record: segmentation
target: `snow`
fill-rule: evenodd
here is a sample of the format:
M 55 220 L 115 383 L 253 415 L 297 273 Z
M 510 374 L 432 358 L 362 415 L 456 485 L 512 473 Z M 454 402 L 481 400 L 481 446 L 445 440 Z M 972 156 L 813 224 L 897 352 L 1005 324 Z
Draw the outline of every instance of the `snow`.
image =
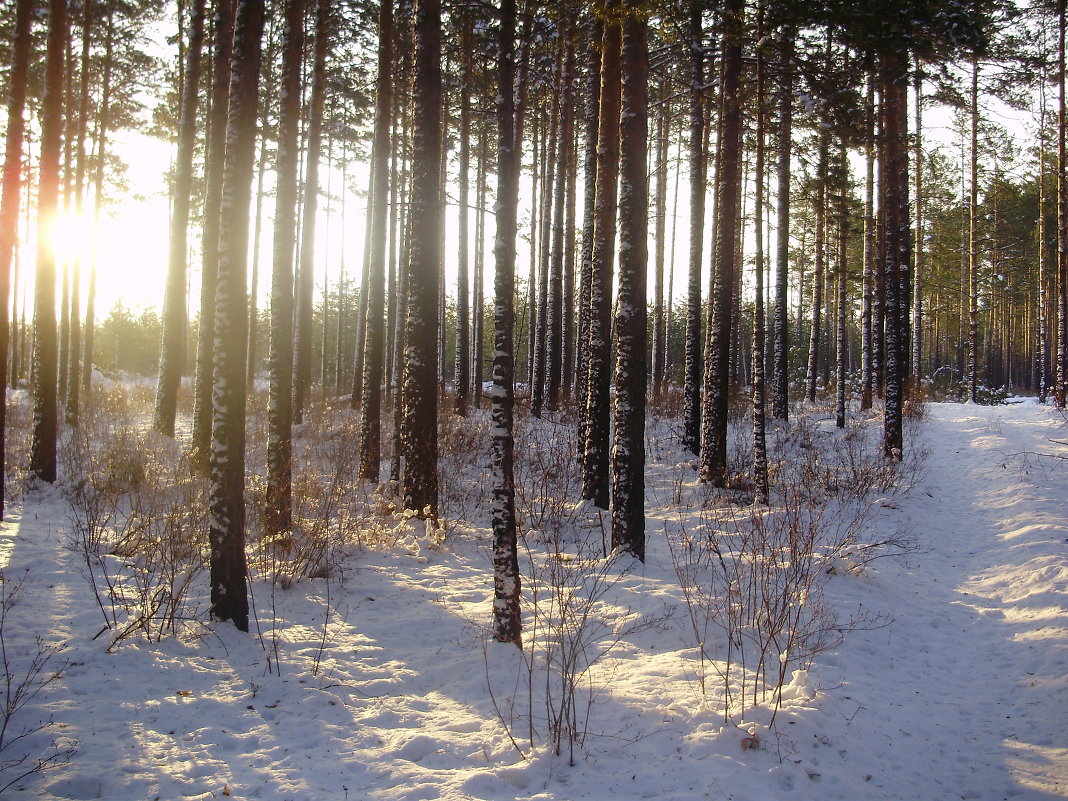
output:
M 223 798 L 414 801 L 628 799 L 843 799 L 1068 799 L 1068 461 L 1068 424 L 1056 410 L 1027 402 L 1000 407 L 932 403 L 918 433 L 928 461 L 910 491 L 869 496 L 865 535 L 873 540 L 903 534 L 914 544 L 909 553 L 854 565 L 839 559 L 824 598 L 845 619 L 862 609 L 870 622 L 804 668 L 790 664 L 778 713 L 763 705 L 726 725 L 711 691 L 705 704 L 698 686 L 696 653 L 664 534 L 665 525 L 692 511 L 672 500 L 674 475 L 689 499 L 700 496 L 687 457 L 665 430 L 651 424 L 647 562 L 569 554 L 547 559 L 534 532 L 520 548 L 525 609 L 524 643 L 558 641 L 530 614 L 530 592 L 548 593 L 550 572 L 575 591 L 553 597 L 577 605 L 597 589 L 583 651 L 590 669 L 579 677 L 579 723 L 588 732 L 570 760 L 566 739 L 557 757 L 548 746 L 545 691 L 559 676 L 514 647 L 489 641 L 492 597 L 491 535 L 486 524 L 442 542 L 415 528 L 394 547 L 352 553 L 332 579 L 307 580 L 286 591 L 255 579 L 251 636 L 216 622 L 159 643 L 131 639 L 109 648 L 80 557 L 68 547 L 71 525 L 67 503 L 56 488 L 33 489 L 12 505 L 0 531 L 0 563 L 6 583 L 24 575 L 20 600 L 6 613 L 5 646 L 15 663 L 31 654 L 37 634 L 47 643 L 65 643 L 66 668 L 14 720 L 54 720 L 45 737 L 29 738 L 28 747 L 78 741 L 71 762 L 18 782 L 5 798 L 143 799 Z M 835 437 L 832 420 L 815 420 L 823 436 Z

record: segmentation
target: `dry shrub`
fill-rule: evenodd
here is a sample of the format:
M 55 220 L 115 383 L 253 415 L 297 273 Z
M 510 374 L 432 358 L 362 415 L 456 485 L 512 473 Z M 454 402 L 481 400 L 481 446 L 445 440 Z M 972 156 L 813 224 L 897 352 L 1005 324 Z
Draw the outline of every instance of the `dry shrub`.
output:
M 180 634 L 203 623 L 201 576 L 206 572 L 208 552 L 207 537 L 206 480 L 194 470 L 180 444 L 149 431 L 138 431 L 97 414 L 66 438 L 61 453 L 66 479 L 61 486 L 71 505 L 70 547 L 82 557 L 84 574 L 93 589 L 113 645 L 135 633 L 154 641 Z
M 29 456 L 31 444 L 33 414 L 32 401 L 25 391 L 16 391 L 8 394 L 6 410 L 5 446 L 5 499 L 8 504 L 20 499 L 26 490 L 29 478 Z

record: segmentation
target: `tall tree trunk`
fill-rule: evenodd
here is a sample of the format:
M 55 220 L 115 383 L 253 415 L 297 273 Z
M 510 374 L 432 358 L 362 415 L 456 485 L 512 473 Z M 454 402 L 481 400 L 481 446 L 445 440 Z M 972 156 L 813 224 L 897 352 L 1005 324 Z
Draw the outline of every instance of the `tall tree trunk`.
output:
M 267 153 L 267 135 L 261 137 L 257 168 L 254 223 L 251 243 L 252 255 L 248 311 L 249 322 L 248 335 L 246 378 L 247 385 L 250 391 L 254 391 L 254 382 L 259 364 L 258 343 L 259 314 L 258 310 L 259 270 L 261 255 L 260 243 L 263 220 L 264 180 L 266 171 Z M 261 104 L 261 131 L 268 131 L 268 104 L 265 99 Z M 264 76 L 268 83 L 263 94 L 267 97 L 270 86 L 269 76 Z M 268 32 L 268 49 L 271 36 Z
M 209 455 L 209 488 L 208 493 L 210 557 L 211 614 L 217 620 L 231 620 L 240 631 L 248 631 L 247 567 L 244 546 L 245 508 L 244 504 L 247 329 L 247 271 L 251 192 L 255 158 L 257 103 L 264 15 L 264 0 L 238 0 L 235 17 L 232 64 L 219 225 L 217 287 L 215 307 L 211 445 Z
M 907 332 L 903 329 L 907 321 L 899 306 L 906 300 L 901 296 L 901 275 L 908 267 L 910 260 L 908 177 L 907 62 L 903 53 L 881 55 L 883 117 L 884 125 L 880 156 L 880 183 L 886 203 L 885 261 L 884 266 L 886 302 L 885 342 L 886 364 L 884 429 L 883 447 L 886 458 L 900 460 L 903 454 L 902 421 L 904 394 L 904 377 L 907 370 Z
M 569 168 L 573 134 L 573 118 L 571 85 L 574 61 L 574 49 L 570 21 L 565 19 L 561 33 L 561 46 L 564 50 L 563 63 L 559 89 L 560 126 L 557 140 L 555 193 L 553 201 L 551 251 L 546 308 L 545 356 L 546 364 L 546 405 L 551 410 L 556 411 L 560 406 L 565 346 L 564 342 L 565 308 L 565 265 L 567 245 L 567 207 L 568 188 L 571 175 Z M 570 13 L 571 9 L 566 8 L 564 14 Z
M 922 375 L 922 346 L 923 298 L 924 218 L 923 169 L 923 75 L 922 70 L 918 65 L 914 77 L 916 134 L 914 140 L 914 163 L 915 211 L 914 250 L 912 334 L 912 372 L 915 383 L 915 391 L 919 394 Z
M 695 454 L 699 454 L 701 445 L 701 395 L 704 354 L 704 338 L 702 334 L 702 268 L 704 235 L 706 178 L 704 95 L 704 54 L 702 20 L 703 4 L 694 0 L 689 7 L 688 45 L 690 49 L 689 131 L 690 213 L 689 248 L 689 264 L 685 342 L 683 446 Z
M 742 44 L 745 24 L 744 3 L 740 0 L 727 0 L 724 6 L 720 107 L 721 120 L 716 187 L 714 278 L 709 322 L 711 336 L 705 371 L 700 474 L 702 479 L 716 486 L 725 486 L 728 478 L 727 439 L 730 372 L 730 352 L 735 276 L 737 268 L 738 220 L 741 198 L 741 180 Z
M 223 178 L 227 143 L 226 135 L 231 75 L 235 5 L 235 0 L 216 0 L 213 43 L 211 106 L 209 110 L 205 177 L 204 224 L 202 235 L 202 267 L 196 373 L 194 395 L 193 432 L 193 459 L 198 465 L 208 466 L 212 421 L 212 400 L 215 305 L 218 276 L 219 242 Z
M 616 393 L 613 411 L 614 433 L 612 453 L 611 535 L 613 547 L 645 561 L 645 451 L 644 442 L 647 377 L 647 309 L 646 298 L 648 247 L 648 53 L 646 0 L 625 0 L 622 47 L 622 101 L 620 131 L 619 269 L 616 320 L 617 346 L 615 377 Z
M 826 128 L 820 132 L 814 206 L 815 228 L 812 310 L 812 318 L 809 339 L 806 378 L 806 400 L 810 403 L 815 403 L 817 373 L 823 321 L 821 315 L 823 309 L 824 281 L 827 261 L 826 232 L 829 132 Z
M 479 154 L 476 179 L 476 213 L 473 299 L 472 354 L 471 358 L 472 370 L 472 394 L 476 407 L 481 406 L 484 371 L 484 280 L 485 250 L 483 245 L 485 236 L 487 165 L 489 153 L 488 125 L 482 124 L 479 130 Z
M 588 357 L 588 422 L 582 469 L 582 496 L 604 510 L 609 508 L 609 418 L 611 364 L 611 298 L 616 229 L 617 182 L 619 169 L 619 138 L 621 73 L 620 52 L 622 33 L 619 21 L 620 0 L 611 0 L 606 6 L 602 53 L 594 233 L 591 276 Z
M 114 43 L 114 8 L 109 5 L 105 41 L 105 54 L 98 125 L 96 171 L 94 182 L 94 222 L 90 272 L 87 293 L 83 344 L 81 401 L 88 402 L 92 376 L 95 329 L 95 303 L 96 297 L 99 224 L 102 207 L 103 183 L 111 94 L 112 58 Z
M 86 140 L 88 127 L 90 84 L 90 51 L 94 6 L 92 0 L 82 0 L 82 35 L 79 77 L 80 82 L 78 118 L 75 148 L 77 162 L 75 182 L 76 213 L 79 220 L 83 217 L 85 206 L 85 189 L 87 165 Z M 66 404 L 66 423 L 75 428 L 78 424 L 81 389 L 82 329 L 80 321 L 81 307 L 81 280 L 84 256 L 84 250 L 80 248 L 74 259 L 71 304 L 72 310 Z
M 773 418 L 784 421 L 788 419 L 789 361 L 789 324 L 788 301 L 789 239 L 793 94 L 793 31 L 785 27 L 781 34 L 781 45 L 778 106 L 779 110 L 779 136 L 777 172 L 777 238 L 776 243 L 774 335 L 774 366 L 772 400 Z
M 266 498 L 264 525 L 268 534 L 281 534 L 292 529 L 292 504 L 293 410 L 292 403 L 293 363 L 293 292 L 296 231 L 301 85 L 305 33 L 304 28 L 305 0 L 288 0 L 285 4 L 279 103 L 278 143 L 275 164 L 276 182 L 271 305 L 270 380 L 268 415 Z
M 969 100 L 971 123 L 969 210 L 969 315 L 968 360 L 967 375 L 969 398 L 974 404 L 977 400 L 978 374 L 978 264 L 979 257 L 978 198 L 978 132 L 979 126 L 978 87 L 979 65 L 977 56 L 973 56 Z
M 1048 382 L 1049 367 L 1048 326 L 1049 310 L 1047 252 L 1046 241 L 1047 237 L 1045 217 L 1046 213 L 1046 147 L 1045 128 L 1047 116 L 1045 86 L 1045 79 L 1039 83 L 1038 174 L 1039 203 L 1038 208 L 1038 313 L 1037 350 L 1037 380 L 1039 401 L 1044 405 L 1047 401 L 1049 391 Z
M 599 15 L 591 14 L 587 28 L 586 51 L 588 65 L 584 95 L 585 130 L 583 143 L 584 199 L 582 238 L 580 248 L 580 282 L 578 306 L 577 344 L 576 401 L 578 416 L 578 440 L 580 449 L 585 447 L 589 422 L 588 408 L 589 386 L 588 355 L 591 308 L 590 297 L 593 280 L 593 250 L 596 210 L 596 181 L 600 94 L 601 50 L 604 25 Z
M 384 352 L 384 299 L 389 176 L 388 172 L 390 121 L 393 103 L 392 90 L 392 63 L 393 15 L 392 0 L 381 0 L 379 12 L 379 43 L 374 140 L 372 150 L 373 165 L 370 261 L 366 291 L 368 297 L 365 344 L 360 451 L 359 479 L 377 482 L 380 474 L 381 448 L 380 426 Z
M 67 0 L 49 0 L 49 21 L 45 70 L 44 94 L 41 106 L 41 141 L 39 171 L 37 245 L 34 315 L 34 414 L 30 458 L 30 474 L 50 484 L 56 480 L 57 408 L 57 332 L 55 302 L 55 256 L 49 234 L 59 211 L 61 141 L 63 132 L 63 83 L 67 20 Z
M 461 10 L 461 49 L 462 71 L 459 104 L 459 118 L 458 233 L 459 237 L 456 300 L 456 340 L 454 364 L 455 391 L 454 412 L 466 417 L 470 384 L 470 336 L 471 332 L 469 278 L 470 243 L 469 230 L 470 139 L 471 135 L 470 110 L 470 95 L 472 76 L 472 19 L 469 11 L 466 7 Z
M 0 403 L 0 522 L 3 518 L 6 495 L 5 481 L 6 465 L 6 403 L 8 380 L 8 342 L 10 330 L 7 301 L 11 280 L 12 261 L 18 247 L 18 231 L 19 209 L 23 185 L 22 178 L 22 160 L 25 123 L 23 117 L 26 97 L 28 66 L 32 43 L 31 34 L 35 3 L 31 0 L 17 0 L 11 67 L 8 79 L 7 122 L 2 194 L 0 192 L 0 397 L 4 402 Z
M 314 335 L 314 321 L 312 313 L 314 286 L 315 231 L 319 196 L 319 171 L 326 86 L 326 64 L 331 44 L 331 0 L 318 0 L 316 7 L 315 39 L 311 97 L 308 126 L 307 160 L 304 187 L 304 198 L 298 278 L 296 286 L 296 315 L 295 358 L 293 397 L 293 422 L 302 423 L 306 400 L 311 384 L 312 342 Z
M 865 411 L 871 409 L 875 384 L 873 352 L 874 347 L 873 314 L 873 297 L 875 286 L 876 237 L 874 211 L 875 133 L 874 127 L 874 78 L 869 74 L 865 111 L 866 115 L 865 130 L 865 188 L 863 238 L 862 361 L 860 410 Z
M 1057 343 L 1057 367 L 1055 391 L 1055 401 L 1058 408 L 1065 408 L 1068 395 L 1068 157 L 1066 153 L 1066 136 L 1068 132 L 1068 107 L 1066 101 L 1066 0 L 1059 0 L 1057 5 L 1058 21 L 1058 112 L 1057 205 L 1058 246 L 1057 253 L 1058 298 Z
M 406 318 L 403 387 L 403 443 L 402 494 L 404 507 L 436 519 L 438 514 L 437 437 L 439 280 L 441 271 L 440 229 L 442 214 L 442 200 L 440 196 L 441 146 L 442 131 L 440 115 L 442 95 L 441 54 L 441 17 L 440 0 L 417 0 L 415 15 L 415 73 L 414 96 L 415 119 L 412 163 L 413 179 L 411 234 L 411 258 L 408 269 L 408 306 Z
M 657 118 L 656 148 L 653 172 L 656 178 L 655 209 L 653 213 L 655 249 L 654 256 L 654 282 L 651 363 L 652 394 L 653 400 L 659 400 L 663 392 L 665 379 L 664 348 L 667 336 L 665 326 L 664 274 L 666 247 L 666 213 L 668 166 L 667 162 L 669 126 L 669 85 L 667 80 L 661 80 L 658 100 L 659 106 Z
M 191 202 L 201 56 L 204 34 L 205 0 L 193 0 L 179 115 L 177 151 L 175 163 L 169 241 L 167 282 L 164 299 L 162 338 L 153 423 L 155 430 L 168 437 L 174 437 L 178 390 L 182 371 L 186 325 L 186 307 L 188 232 Z
M 756 113 L 754 169 L 755 177 L 754 208 L 754 317 L 752 341 L 752 396 L 753 464 L 756 504 L 767 504 L 769 495 L 766 439 L 765 380 L 764 229 L 764 205 L 766 164 L 765 145 L 765 62 L 764 47 L 760 42 L 765 34 L 765 7 L 761 1 L 758 24 L 758 43 L 756 49 Z
M 838 182 L 837 237 L 836 282 L 837 286 L 836 313 L 836 427 L 844 429 L 846 420 L 846 394 L 847 348 L 846 310 L 847 304 L 847 234 L 849 222 L 848 209 L 848 163 L 845 145 L 841 143 L 838 158 L 839 181 Z
M 514 42 L 516 10 L 514 0 L 502 0 L 498 50 L 498 91 L 496 99 L 498 128 L 498 187 L 496 204 L 494 346 L 492 377 L 492 433 L 491 444 L 494 595 L 493 610 L 493 639 L 521 646 L 520 579 L 518 566 L 513 464 L 514 342 L 515 247 L 519 173 L 513 92 L 515 69 Z

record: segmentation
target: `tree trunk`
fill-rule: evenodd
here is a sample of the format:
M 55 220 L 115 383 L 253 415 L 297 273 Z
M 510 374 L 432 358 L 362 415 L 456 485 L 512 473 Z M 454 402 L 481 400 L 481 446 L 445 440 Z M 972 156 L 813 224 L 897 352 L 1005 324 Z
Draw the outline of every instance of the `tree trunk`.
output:
M 435 519 L 438 515 L 437 442 L 439 279 L 441 271 L 440 229 L 442 214 L 442 200 L 440 196 L 441 142 L 442 135 L 440 113 L 442 96 L 441 53 L 441 17 L 440 0 L 417 0 L 415 15 L 415 73 L 414 96 L 415 119 L 412 164 L 413 178 L 411 234 L 411 257 L 408 276 L 408 307 L 406 316 L 403 388 L 403 465 L 401 479 L 404 508 Z
M 251 192 L 255 158 L 257 102 L 264 14 L 264 0 L 238 0 L 235 18 L 231 76 L 219 224 L 217 288 L 215 307 L 211 445 L 209 455 L 209 488 L 208 493 L 210 556 L 211 613 L 216 620 L 231 620 L 240 631 L 248 631 L 247 567 L 244 546 L 245 510 L 244 502 L 247 330 L 247 271 Z
M 470 12 L 466 7 L 461 10 L 461 49 L 462 71 L 459 104 L 459 120 L 458 255 L 456 301 L 456 340 L 454 366 L 454 380 L 455 388 L 454 413 L 466 417 L 470 384 L 470 354 L 471 312 L 469 285 L 469 262 L 470 258 L 469 225 L 470 142 L 471 134 L 470 111 L 470 96 L 472 77 L 471 53 L 472 49 L 472 21 Z
M 1068 158 L 1066 154 L 1066 135 L 1068 131 L 1068 108 L 1066 104 L 1066 0 L 1059 0 L 1057 5 L 1058 21 L 1058 134 L 1057 183 L 1057 212 L 1058 240 L 1057 259 L 1058 293 L 1057 367 L 1055 391 L 1055 401 L 1058 408 L 1065 408 L 1068 394 Z
M 296 324 L 293 399 L 293 418 L 296 423 L 302 422 L 306 400 L 311 384 L 312 342 L 314 335 L 314 323 L 313 316 L 315 232 L 319 195 L 319 170 L 321 150 L 323 115 L 326 91 L 326 63 L 331 44 L 331 0 L 317 0 L 312 88 L 309 114 L 307 156 L 298 278 L 296 286 Z
M 683 446 L 695 454 L 699 454 L 701 446 L 701 394 L 704 357 L 704 338 L 702 334 L 702 267 L 704 235 L 706 179 L 704 97 L 704 55 L 702 21 L 701 17 L 703 4 L 695 1 L 690 4 L 688 32 L 691 64 L 691 75 L 689 95 L 689 122 L 690 219 L 689 242 L 689 266 L 685 336 L 684 414 L 683 427 Z
M 656 179 L 655 208 L 653 213 L 655 249 L 654 256 L 654 278 L 651 365 L 652 396 L 655 401 L 659 401 L 663 393 L 665 377 L 664 356 L 664 346 L 666 341 L 664 285 L 667 186 L 668 170 L 667 160 L 669 125 L 669 85 L 667 80 L 661 80 L 658 100 L 659 106 L 657 118 L 656 149 L 653 170 Z
M 756 116 L 754 169 L 755 177 L 754 210 L 754 317 L 752 341 L 752 397 L 753 463 L 756 504 L 766 504 L 769 496 L 765 414 L 765 319 L 764 292 L 764 206 L 766 159 L 765 154 L 765 59 L 763 45 L 758 43 L 756 50 Z M 765 7 L 761 2 L 758 25 L 758 42 L 764 38 Z
M 301 83 L 305 34 L 304 30 L 305 0 L 287 0 L 284 9 L 284 25 L 282 41 L 282 70 L 280 79 L 278 137 L 275 166 L 276 179 L 271 306 L 270 381 L 268 415 L 266 498 L 264 525 L 268 535 L 281 534 L 292 530 L 292 506 L 293 408 L 292 403 L 293 363 L 293 287 L 296 232 Z
M 616 390 L 613 419 L 611 535 L 613 549 L 628 552 L 643 562 L 645 557 L 645 451 L 644 442 L 647 377 L 647 309 L 646 298 L 648 247 L 648 54 L 647 13 L 644 0 L 625 0 L 622 48 L 622 101 L 620 131 L 619 267 L 617 308 L 615 329 L 617 333 L 615 381 Z
M 846 404 L 847 338 L 846 319 L 847 295 L 847 234 L 849 221 L 848 210 L 848 162 L 845 146 L 841 143 L 838 161 L 838 185 L 837 242 L 836 277 L 837 281 L 836 318 L 836 427 L 844 429 L 846 420 Z
M 214 331 L 223 176 L 226 156 L 226 135 L 231 74 L 235 4 L 235 0 L 216 0 L 212 70 L 211 106 L 209 110 L 205 177 L 204 222 L 202 237 L 202 272 L 193 422 L 193 461 L 202 466 L 208 465 L 212 420 L 212 402 Z
M 41 140 L 39 170 L 37 246 L 34 315 L 34 412 L 30 459 L 30 474 L 41 480 L 52 484 L 56 479 L 57 409 L 57 331 L 55 301 L 55 256 L 49 234 L 59 210 L 61 140 L 63 132 L 63 84 L 67 13 L 67 0 L 49 0 L 49 20 L 45 71 L 44 94 L 41 105 Z
M 827 260 L 826 235 L 828 166 L 829 132 L 825 128 L 820 132 L 816 181 L 817 185 L 814 203 L 815 230 L 812 311 L 812 319 L 809 339 L 806 378 L 806 399 L 810 404 L 815 402 L 819 354 L 822 331 L 822 322 L 821 314 L 823 309 L 824 281 Z
M 912 365 L 911 370 L 915 383 L 915 391 L 919 393 L 922 376 L 922 346 L 923 298 L 924 216 L 923 173 L 923 124 L 922 120 L 923 100 L 923 76 L 922 71 L 918 65 L 914 77 L 916 131 L 914 145 L 915 228 L 914 233 L 914 250 L 912 334 Z
M 973 56 L 969 102 L 971 121 L 969 208 L 969 325 L 967 378 L 970 402 L 976 403 L 977 399 L 978 375 L 978 269 L 979 252 L 978 207 L 978 130 L 979 126 L 978 87 L 979 66 L 977 57 Z
M 494 581 L 493 640 L 521 645 L 520 582 L 518 562 L 513 470 L 514 336 L 515 246 L 519 175 L 519 162 L 514 125 L 513 87 L 515 71 L 514 40 L 516 11 L 515 0 L 502 0 L 498 50 L 499 87 L 496 100 L 498 128 L 498 188 L 496 204 L 494 346 L 492 377 L 492 435 L 491 439 L 493 556 Z
M 886 213 L 885 256 L 884 266 L 886 301 L 885 342 L 886 364 L 883 454 L 889 459 L 900 460 L 903 454 L 902 421 L 904 394 L 904 378 L 907 362 L 907 331 L 903 330 L 907 320 L 899 307 L 905 300 L 901 295 L 901 274 L 908 268 L 910 238 L 909 219 L 908 174 L 907 63 L 905 54 L 881 55 L 883 116 L 884 126 L 880 156 L 880 184 L 884 189 Z
M 86 142 L 89 112 L 90 78 L 90 51 L 94 6 L 92 0 L 84 0 L 82 8 L 82 41 L 79 76 L 80 82 L 78 121 L 76 139 L 76 153 L 77 163 L 75 181 L 76 213 L 80 221 L 84 213 L 85 188 L 87 165 Z M 80 293 L 84 251 L 80 250 L 75 257 L 71 297 L 72 317 L 71 321 L 67 393 L 66 398 L 66 422 L 74 428 L 78 425 L 82 375 L 82 328 L 80 323 L 81 297 Z
M 24 130 L 24 111 L 27 87 L 28 66 L 32 43 L 31 34 L 35 3 L 31 0 L 17 0 L 11 67 L 8 80 L 8 111 L 2 193 L 0 197 L 0 399 L 5 399 L 0 405 L 0 522 L 3 518 L 6 494 L 5 482 L 6 464 L 6 402 L 8 382 L 8 342 L 10 330 L 7 301 L 11 281 L 12 259 L 18 247 L 19 208 L 23 184 L 22 179 L 22 162 Z
M 390 121 L 392 110 L 393 9 L 391 0 L 381 0 L 379 12 L 379 42 L 374 141 L 372 149 L 373 166 L 370 259 L 367 290 L 368 302 L 367 306 L 361 426 L 359 479 L 377 483 L 380 474 L 381 450 L 380 426 L 384 352 L 384 298 L 389 176 L 388 172 Z
M 620 52 L 622 33 L 619 18 L 620 0 L 611 0 L 606 7 L 602 53 L 594 233 L 591 276 L 588 357 L 588 422 L 582 469 L 582 496 L 604 510 L 609 508 L 609 418 L 611 365 L 611 298 L 616 229 L 617 182 L 619 169 L 619 145 L 621 67 Z
M 700 473 L 701 479 L 720 487 L 725 486 L 728 478 L 727 441 L 732 323 L 735 312 L 733 305 L 738 243 L 738 219 L 741 197 L 741 176 L 742 46 L 745 21 L 743 0 L 727 0 L 724 9 L 720 105 L 721 113 L 721 132 L 715 192 L 716 211 L 713 290 L 709 324 L 711 335 L 705 370 Z
M 779 85 L 779 135 L 777 173 L 777 229 L 775 274 L 776 278 L 776 294 L 774 324 L 774 367 L 772 401 L 773 418 L 784 421 L 788 420 L 789 360 L 789 324 L 788 301 L 789 243 L 793 93 L 793 74 L 791 65 L 793 56 L 793 31 L 785 27 L 782 32 Z
M 875 285 L 875 260 L 876 254 L 874 206 L 875 131 L 874 126 L 874 79 L 869 75 L 865 112 L 867 116 L 865 126 L 865 188 L 863 238 L 862 362 L 860 410 L 865 411 L 872 408 L 875 383 L 873 356 L 873 296 Z
M 169 241 L 167 281 L 164 299 L 160 360 L 153 422 L 155 430 L 167 437 L 174 437 L 178 390 L 182 371 L 186 327 L 187 243 L 191 201 L 201 56 L 204 34 L 205 0 L 193 0 L 185 68 L 179 113 L 177 153 L 175 163 Z

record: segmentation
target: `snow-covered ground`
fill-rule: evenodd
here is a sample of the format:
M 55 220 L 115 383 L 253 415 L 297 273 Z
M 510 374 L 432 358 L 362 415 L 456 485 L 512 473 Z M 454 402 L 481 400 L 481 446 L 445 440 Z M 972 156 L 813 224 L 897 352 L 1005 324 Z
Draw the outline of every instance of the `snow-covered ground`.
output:
M 7 587 L 21 577 L 21 593 L 5 618 L 8 663 L 15 669 L 35 651 L 34 638 L 65 644 L 65 669 L 11 721 L 24 727 L 51 715 L 52 727 L 11 747 L 45 751 L 50 740 L 77 745 L 68 764 L 31 776 L 3 793 L 10 798 L 389 800 L 470 799 L 750 799 L 1068 799 L 1068 460 L 1068 425 L 1056 411 L 1027 402 L 1003 407 L 933 404 L 919 433 L 929 457 L 911 492 L 868 495 L 867 539 L 906 536 L 910 552 L 830 576 L 825 598 L 843 620 L 862 612 L 865 623 L 789 682 L 773 724 L 766 706 L 727 726 L 715 703 L 701 702 L 696 652 L 663 528 L 678 516 L 669 479 L 650 481 L 648 562 L 617 576 L 594 567 L 592 576 L 609 576 L 587 652 L 606 646 L 621 628 L 631 630 L 585 676 L 596 690 L 592 705 L 581 703 L 575 765 L 545 746 L 544 678 L 536 671 L 528 693 L 526 665 L 514 647 L 484 641 L 492 590 L 485 532 L 353 554 L 331 580 L 305 581 L 286 591 L 255 583 L 259 637 L 216 623 L 196 636 L 153 643 L 130 639 L 111 649 L 96 602 L 69 541 L 68 503 L 53 489 L 29 494 L 12 508 L 0 529 L 0 562 Z M 649 450 L 667 465 L 684 458 L 670 443 L 654 442 Z M 751 722 L 756 726 L 755 748 L 742 748 Z

